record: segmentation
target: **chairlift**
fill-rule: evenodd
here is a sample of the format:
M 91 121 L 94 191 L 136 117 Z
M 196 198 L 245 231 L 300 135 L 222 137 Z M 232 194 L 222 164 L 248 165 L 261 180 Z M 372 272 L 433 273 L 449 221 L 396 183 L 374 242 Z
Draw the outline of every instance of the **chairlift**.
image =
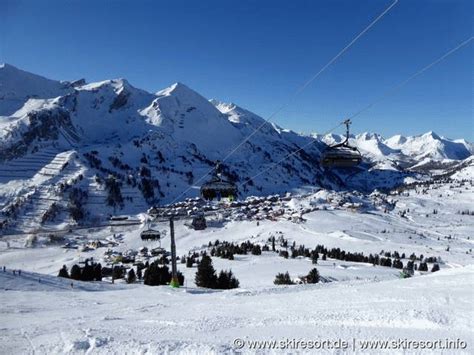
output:
M 346 126 L 346 136 L 345 140 L 341 143 L 329 147 L 322 153 L 321 160 L 321 165 L 327 168 L 349 168 L 354 167 L 358 165 L 362 162 L 362 156 L 359 150 L 355 147 L 349 145 L 349 127 L 352 122 L 348 119 L 343 122 Z
M 146 229 L 142 231 L 141 230 L 140 236 L 142 240 L 156 240 L 161 241 L 161 232 L 153 229 L 150 227 L 149 222 L 147 219 L 145 223 L 146 225 Z
M 151 229 L 149 229 L 142 231 L 140 234 L 141 239 L 144 240 L 160 240 L 161 238 L 161 234 L 159 231 Z
M 203 230 L 207 228 L 207 223 L 204 214 L 201 213 L 193 217 L 191 224 L 192 228 L 195 230 Z
M 215 168 L 213 177 L 207 182 L 202 185 L 200 190 L 201 196 L 204 200 L 212 200 L 217 199 L 218 201 L 224 198 L 228 198 L 233 201 L 237 196 L 237 186 L 233 183 L 223 179 L 221 171 L 221 163 L 218 161 Z

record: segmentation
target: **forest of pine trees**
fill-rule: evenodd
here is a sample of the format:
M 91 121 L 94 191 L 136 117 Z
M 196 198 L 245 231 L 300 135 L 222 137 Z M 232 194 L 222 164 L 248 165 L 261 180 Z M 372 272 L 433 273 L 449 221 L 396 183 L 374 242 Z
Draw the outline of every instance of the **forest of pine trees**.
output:
M 102 281 L 102 268 L 100 263 L 94 263 L 90 261 L 86 261 L 84 267 L 80 267 L 80 266 L 76 264 L 72 266 L 70 274 L 65 264 L 58 273 L 58 277 L 68 278 L 76 280 L 85 281 Z
M 313 264 L 317 264 L 319 259 L 326 260 L 329 258 L 351 262 L 359 262 L 399 269 L 404 269 L 404 265 L 402 260 L 406 258 L 405 253 L 382 251 L 378 254 L 373 254 L 365 255 L 362 253 L 355 253 L 346 251 L 339 248 L 333 248 L 329 249 L 322 245 L 318 245 L 313 249 L 306 248 L 304 245 L 297 246 L 295 242 L 289 246 L 288 241 L 281 236 L 277 239 L 272 236 L 263 247 L 249 241 L 244 242 L 239 245 L 232 242 L 222 241 L 217 240 L 213 243 L 209 242 L 210 255 L 220 257 L 225 259 L 234 260 L 234 255 L 245 255 L 249 254 L 256 255 L 261 255 L 263 251 L 270 252 L 275 252 L 284 259 L 301 257 L 310 258 Z M 436 257 L 430 257 L 424 258 L 423 254 L 417 257 L 413 252 L 409 257 L 410 261 L 414 261 L 418 260 L 422 263 L 436 263 L 439 259 Z M 186 267 L 191 267 L 196 263 L 197 253 L 183 257 L 182 262 L 186 263 Z M 428 271 L 424 264 L 423 264 L 420 271 Z

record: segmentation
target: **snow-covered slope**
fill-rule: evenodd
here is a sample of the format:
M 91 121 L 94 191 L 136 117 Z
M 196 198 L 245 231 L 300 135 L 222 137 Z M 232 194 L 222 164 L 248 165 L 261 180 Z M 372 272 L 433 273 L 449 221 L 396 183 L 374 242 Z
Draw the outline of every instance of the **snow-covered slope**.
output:
M 361 282 L 266 288 L 262 290 L 242 289 L 219 292 L 185 289 L 174 290 L 167 287 L 151 287 L 136 285 L 121 288 L 116 285 L 102 285 L 100 292 L 86 292 L 82 282 L 76 282 L 77 290 L 71 290 L 68 280 L 43 277 L 44 285 L 33 282 L 40 276 L 28 273 L 21 277 L 8 277 L 0 273 L 1 283 L 11 290 L 0 292 L 2 327 L 0 351 L 4 353 L 69 353 L 73 354 L 92 353 L 103 354 L 118 353 L 168 353 L 205 354 L 304 353 L 313 352 L 331 354 L 341 353 L 341 341 L 348 344 L 344 352 L 369 354 L 392 353 L 429 354 L 472 354 L 472 322 L 471 291 L 474 272 L 472 266 L 412 279 L 368 283 Z M 418 345 L 405 345 L 421 341 L 431 345 L 438 342 L 437 348 L 420 349 Z M 294 345 L 296 341 L 317 343 L 317 349 Z

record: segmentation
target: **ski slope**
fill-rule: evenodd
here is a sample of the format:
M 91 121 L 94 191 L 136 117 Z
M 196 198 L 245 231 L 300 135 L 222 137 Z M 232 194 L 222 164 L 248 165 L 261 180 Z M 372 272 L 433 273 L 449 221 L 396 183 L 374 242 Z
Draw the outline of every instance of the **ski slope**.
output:
M 363 350 L 365 340 L 391 340 L 442 341 L 459 339 L 467 344 L 465 348 L 445 349 L 442 353 L 472 354 L 472 293 L 474 278 L 472 243 L 474 220 L 471 215 L 459 214 L 459 210 L 472 208 L 474 195 L 471 185 L 437 183 L 426 188 L 414 187 L 394 196 L 397 200 L 395 208 L 387 213 L 378 209 L 361 212 L 329 207 L 304 214 L 305 223 L 282 220 L 247 221 L 208 219 L 209 228 L 202 231 L 191 230 L 181 221 L 176 221 L 176 240 L 178 256 L 206 249 L 209 242 L 215 240 L 241 242 L 248 240 L 263 245 L 271 235 L 281 235 L 297 245 L 337 247 L 351 252 L 378 253 L 382 250 L 440 258 L 441 272 L 416 272 L 413 278 L 400 279 L 398 269 L 327 258 L 313 265 L 309 259 L 301 257 L 285 259 L 270 251 L 259 255 L 235 255 L 235 261 L 213 257 L 215 270 L 231 269 L 240 282 L 240 288 L 225 291 L 197 288 L 193 281 L 196 267 L 188 268 L 178 262 L 178 268 L 185 276 L 185 287 L 173 290 L 167 286 L 151 287 L 140 283 L 125 284 L 122 280 L 84 283 L 55 277 L 62 264 L 69 266 L 91 257 L 105 265 L 104 248 L 89 250 L 60 248 L 67 241 L 75 241 L 80 246 L 97 239 L 107 241 L 115 234 L 115 251 L 138 250 L 141 246 L 156 247 L 159 242 L 143 242 L 138 235 L 145 226 L 110 227 L 76 231 L 66 234 L 63 242 L 52 244 L 41 236 L 34 247 L 25 247 L 28 236 L 6 236 L 0 240 L 0 265 L 7 265 L 7 272 L 0 272 L 0 329 L 0 353 L 34 353 L 157 353 L 176 352 L 187 353 L 254 353 L 250 342 L 261 340 L 285 341 L 291 339 L 346 341 L 351 345 L 347 352 L 380 354 L 380 349 Z M 316 265 L 324 282 L 314 285 L 275 286 L 272 281 L 277 273 L 288 271 L 293 279 L 306 275 Z M 296 209 L 323 202 L 328 193 L 319 192 L 294 197 L 289 203 Z M 391 353 L 441 353 L 441 349 L 423 350 L 391 349 Z M 156 223 L 152 227 L 166 231 L 167 223 Z M 235 339 L 244 340 L 244 349 L 236 348 Z M 335 349 L 319 349 L 323 353 L 341 353 Z M 161 245 L 169 249 L 169 237 L 164 238 Z M 12 269 L 22 269 L 22 275 L 13 275 Z M 301 349 L 291 349 L 292 353 L 305 352 Z M 273 350 L 278 354 L 288 349 Z M 403 217 L 399 213 L 410 209 Z
M 114 290 L 104 285 L 90 293 L 92 286 L 84 286 L 78 281 L 72 290 L 66 282 L 54 282 L 44 277 L 41 285 L 32 286 L 29 280 L 33 274 L 24 274 L 13 279 L 1 272 L 0 281 L 10 289 L 0 291 L 1 315 L 0 352 L 5 353 L 117 353 L 162 353 L 171 352 L 194 353 L 230 353 L 234 352 L 255 353 L 246 346 L 241 350 L 235 348 L 235 338 L 246 341 L 295 339 L 318 340 L 345 340 L 352 344 L 355 338 L 357 352 L 362 352 L 360 341 L 375 339 L 409 339 L 414 340 L 463 339 L 468 342 L 472 339 L 472 293 L 474 270 L 471 266 L 438 272 L 424 277 L 375 282 L 357 281 L 342 283 L 251 288 L 243 288 L 226 291 L 208 291 L 191 288 L 171 289 L 167 286 L 147 287 L 135 285 L 124 287 L 114 285 Z M 471 345 L 465 349 L 458 349 L 444 353 L 469 354 L 473 350 Z M 380 350 L 367 351 L 363 353 L 380 353 Z M 441 353 L 437 350 L 423 353 Z M 333 353 L 334 349 L 321 352 Z M 422 353 L 414 349 L 411 353 Z

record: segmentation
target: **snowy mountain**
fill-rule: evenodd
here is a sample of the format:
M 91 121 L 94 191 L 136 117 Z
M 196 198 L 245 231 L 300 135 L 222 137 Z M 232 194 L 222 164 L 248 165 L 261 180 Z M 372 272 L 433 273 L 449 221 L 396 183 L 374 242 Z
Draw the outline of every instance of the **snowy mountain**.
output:
M 405 155 L 419 161 L 428 158 L 432 160 L 441 160 L 445 159 L 458 160 L 462 160 L 467 158 L 474 153 L 474 146 L 462 139 L 458 140 L 451 140 L 440 136 L 433 132 L 429 132 L 421 135 L 410 137 L 404 137 L 399 135 L 391 137 L 383 142 L 390 148 L 399 150 Z
M 473 153 L 472 145 L 461 140 L 452 141 L 430 133 L 417 137 L 393 137 L 387 140 L 376 134 L 365 133 L 352 138 L 350 143 L 359 147 L 364 156 L 363 166 L 348 172 L 325 171 L 319 164 L 320 153 L 329 143 L 342 140 L 342 136 L 312 138 L 280 127 L 237 105 L 207 99 L 183 84 L 177 83 L 154 94 L 134 87 L 125 79 L 107 80 L 95 83 L 53 81 L 6 64 L 0 66 L 0 208 L 4 220 L 19 230 L 57 221 L 71 222 L 72 210 L 80 211 L 77 218 L 102 219 L 113 213 L 139 213 L 153 204 L 170 203 L 173 199 L 199 196 L 199 185 L 208 178 L 201 178 L 214 167 L 215 163 L 234 151 L 225 162 L 223 175 L 238 185 L 240 196 L 282 193 L 305 186 L 345 189 L 357 188 L 368 190 L 396 185 L 414 176 L 406 168 L 424 162 L 465 159 Z M 110 193 L 118 186 L 121 193 L 110 201 Z M 241 142 L 251 135 L 250 139 L 240 146 Z

